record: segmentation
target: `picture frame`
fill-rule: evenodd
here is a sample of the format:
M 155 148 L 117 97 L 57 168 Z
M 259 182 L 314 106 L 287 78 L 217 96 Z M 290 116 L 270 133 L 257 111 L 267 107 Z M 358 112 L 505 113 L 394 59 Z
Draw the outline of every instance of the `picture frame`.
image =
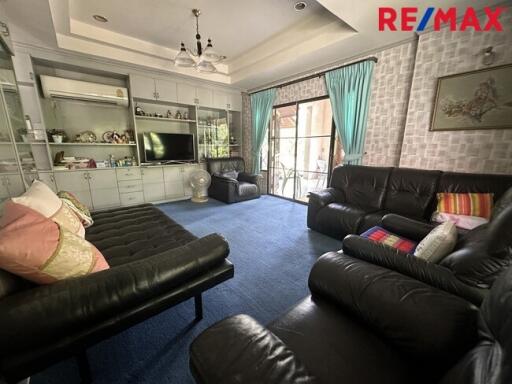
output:
M 461 130 L 512 129 L 512 63 L 499 66 L 461 73 L 438 78 L 436 93 L 430 128 L 429 131 L 446 131 Z

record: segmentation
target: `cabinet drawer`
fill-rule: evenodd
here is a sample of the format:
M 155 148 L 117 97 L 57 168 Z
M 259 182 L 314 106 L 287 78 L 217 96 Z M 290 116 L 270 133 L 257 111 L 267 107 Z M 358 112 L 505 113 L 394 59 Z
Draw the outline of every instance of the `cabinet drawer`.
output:
M 143 192 L 131 192 L 129 193 L 122 193 L 120 194 L 121 204 L 123 206 L 140 204 L 144 203 L 144 197 Z
M 139 192 L 143 190 L 142 186 L 142 182 L 139 180 L 126 180 L 124 181 L 120 181 L 118 182 L 119 188 L 119 192 L 122 193 Z
M 140 180 L 141 178 L 141 172 L 139 168 L 118 168 L 117 170 L 116 168 L 117 177 L 118 181 L 129 180 Z

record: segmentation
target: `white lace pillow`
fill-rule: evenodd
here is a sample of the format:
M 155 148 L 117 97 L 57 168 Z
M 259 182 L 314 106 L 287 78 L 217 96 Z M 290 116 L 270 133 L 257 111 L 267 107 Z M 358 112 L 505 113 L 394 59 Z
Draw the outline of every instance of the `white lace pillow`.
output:
M 77 215 L 43 182 L 35 180 L 28 190 L 23 195 L 10 199 L 15 203 L 23 205 L 36 211 L 55 222 L 60 226 L 77 235 L 83 238 L 85 237 L 85 229 Z
M 455 225 L 452 221 L 447 221 L 433 229 L 417 246 L 414 255 L 417 257 L 436 264 L 449 254 L 455 247 L 457 239 L 457 230 Z

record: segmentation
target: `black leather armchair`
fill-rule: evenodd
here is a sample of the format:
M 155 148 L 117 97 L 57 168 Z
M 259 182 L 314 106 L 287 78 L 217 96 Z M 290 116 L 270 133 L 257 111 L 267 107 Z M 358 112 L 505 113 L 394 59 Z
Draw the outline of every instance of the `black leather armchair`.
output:
M 234 203 L 261 197 L 260 196 L 259 180 L 262 176 L 252 174 L 245 172 L 245 163 L 243 158 L 239 157 L 233 157 L 229 158 L 213 158 L 207 159 L 207 168 L 212 178 L 211 185 L 208 190 L 209 196 L 226 203 Z
M 191 344 L 190 367 L 196 382 L 205 384 L 230 383 L 302 384 L 307 383 L 394 383 L 483 384 L 512 382 L 512 369 L 509 357 L 512 352 L 512 329 L 510 325 L 510 313 L 512 309 L 512 268 L 497 280 L 480 308 L 465 299 L 394 271 L 339 253 L 333 252 L 322 256 L 315 264 L 309 276 L 309 287 L 312 294 L 288 312 L 265 327 L 249 316 L 239 315 L 223 320 L 205 331 Z

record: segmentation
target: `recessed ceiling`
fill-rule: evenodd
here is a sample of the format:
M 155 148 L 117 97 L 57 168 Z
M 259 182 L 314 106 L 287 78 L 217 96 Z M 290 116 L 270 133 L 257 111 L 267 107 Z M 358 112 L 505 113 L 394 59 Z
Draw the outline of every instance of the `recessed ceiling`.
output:
M 162 46 L 177 49 L 182 41 L 190 48 L 195 42 L 195 19 L 191 12 L 192 8 L 198 8 L 202 11 L 199 20 L 200 31 L 203 41 L 212 38 L 215 49 L 220 53 L 232 59 L 264 41 L 313 14 L 329 14 L 326 10 L 314 0 L 308 0 L 308 6 L 302 13 L 294 10 L 295 0 L 259 0 L 255 1 L 239 0 L 197 0 L 192 2 L 180 0 L 152 0 L 148 1 L 132 0 L 69 0 L 69 15 L 71 19 L 101 27 L 107 30 Z M 108 24 L 100 24 L 91 18 L 95 13 L 108 18 Z
M 119 63 L 235 86 L 241 89 L 254 89 L 278 81 L 349 60 L 415 37 L 415 31 L 379 32 L 378 27 L 378 7 L 383 6 L 399 9 L 404 6 L 404 0 L 304 0 L 309 5 L 301 12 L 294 11 L 296 0 L 99 0 L 0 0 L 5 2 L 14 41 L 34 47 L 45 47 L 59 51 L 74 52 Z M 172 62 L 181 41 L 192 49 L 194 41 L 195 21 L 190 8 L 201 8 L 200 29 L 204 42 L 210 36 L 217 51 L 229 58 L 217 65 L 218 73 L 205 75 L 190 68 L 176 68 Z M 457 7 L 460 16 L 469 5 L 478 9 L 500 3 L 504 0 L 490 0 L 476 4 L 474 0 L 416 0 L 413 5 L 418 8 L 418 19 L 426 7 Z M 108 23 L 97 22 L 92 18 L 95 14 L 107 17 Z

